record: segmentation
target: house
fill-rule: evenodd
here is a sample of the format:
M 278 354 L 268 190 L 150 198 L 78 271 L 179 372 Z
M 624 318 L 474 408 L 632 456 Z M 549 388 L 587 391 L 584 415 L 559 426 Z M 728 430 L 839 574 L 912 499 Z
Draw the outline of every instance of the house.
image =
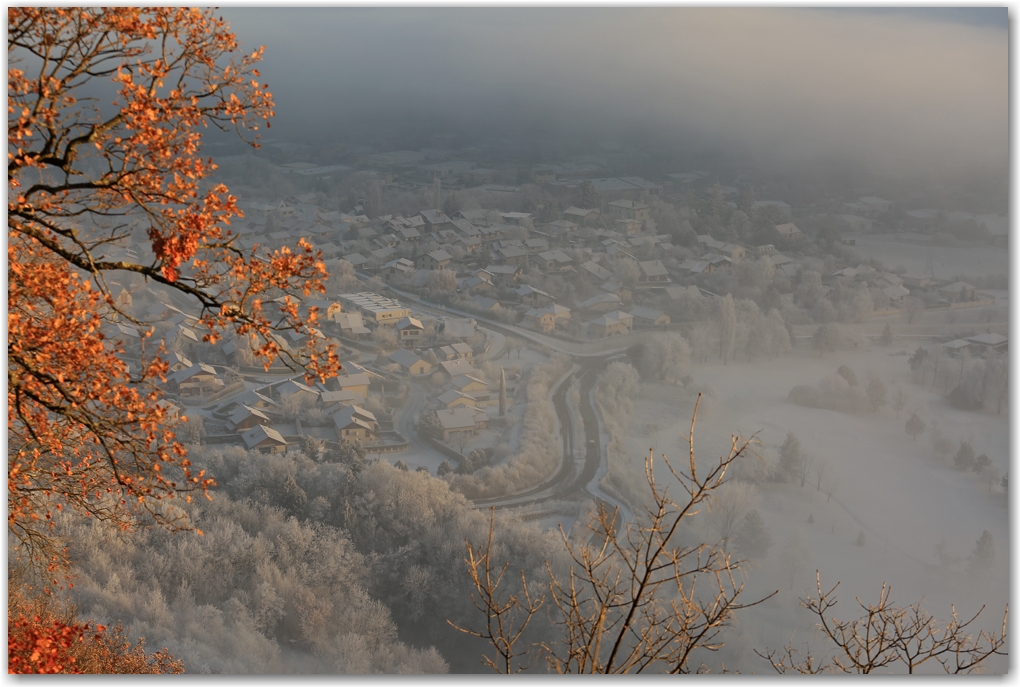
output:
M 464 237 L 459 237 L 456 241 L 456 245 L 460 246 L 462 249 L 469 253 L 478 253 L 482 245 L 481 239 L 475 236 L 466 236 Z
M 251 429 L 255 426 L 260 424 L 269 425 L 271 422 L 269 417 L 260 409 L 241 404 L 230 415 L 225 425 L 226 429 L 230 431 L 243 432 Z
M 424 232 L 427 234 L 432 233 L 436 233 L 441 230 L 455 228 L 450 219 L 442 210 L 435 209 L 421 211 L 418 216 L 420 216 L 424 223 Z
M 530 253 L 536 253 L 549 250 L 549 245 L 548 240 L 541 238 L 529 238 L 524 243 L 524 248 Z
M 546 225 L 548 229 L 555 234 L 567 236 L 572 235 L 579 228 L 577 224 L 566 219 L 558 219 Z
M 546 271 L 564 271 L 572 266 L 573 260 L 565 253 L 561 250 L 556 249 L 537 254 L 537 258 L 539 266 Z
M 495 258 L 506 265 L 521 265 L 526 262 L 528 255 L 527 251 L 518 246 L 507 246 L 498 249 L 495 254 Z
M 724 255 L 720 255 L 715 253 L 707 253 L 701 256 L 700 260 L 708 262 L 712 265 L 714 269 L 728 268 L 731 267 L 733 262 L 731 258 Z
M 687 286 L 671 285 L 664 288 L 667 295 L 668 301 L 674 303 L 682 301 L 688 298 L 701 297 L 701 293 L 697 286 L 693 285 Z
M 701 235 L 697 235 L 697 243 L 705 247 L 705 248 L 715 250 L 726 244 L 725 242 L 719 241 L 707 234 L 703 234 Z
M 436 414 L 443 431 L 443 441 L 449 441 L 455 434 L 473 434 L 480 429 L 485 429 L 488 418 L 486 414 L 469 407 L 458 407 L 450 409 L 439 410 Z
M 364 325 L 361 312 L 338 312 L 333 317 L 333 321 L 339 326 L 342 335 L 356 339 L 371 332 Z
M 900 277 L 904 286 L 910 288 L 922 288 L 927 287 L 931 281 L 930 277 L 907 273 L 900 275 Z
M 605 282 L 599 286 L 599 289 L 604 292 L 614 294 L 620 297 L 621 301 L 629 301 L 633 296 L 633 291 L 624 286 L 621 282 L 615 279 L 612 279 Z
M 402 348 L 395 351 L 387 356 L 387 359 L 399 365 L 402 371 L 412 376 L 420 376 L 429 374 L 433 368 L 432 364 L 420 358 L 406 349 Z
M 642 221 L 635 219 L 616 219 L 614 222 L 614 226 L 617 231 L 627 236 L 633 236 L 641 232 L 644 226 Z
M 285 453 L 287 449 L 287 442 L 278 431 L 267 426 L 259 424 L 242 433 L 241 438 L 248 450 L 257 450 L 262 453 Z
M 439 353 L 446 361 L 461 359 L 465 359 L 473 357 L 473 351 L 471 347 L 464 343 L 455 343 L 450 345 L 446 345 L 439 348 Z
M 276 387 L 276 393 L 281 402 L 292 398 L 299 399 L 291 402 L 299 402 L 303 404 L 310 404 L 319 401 L 319 391 L 297 380 L 292 379 L 284 382 Z
M 570 308 L 556 304 L 552 304 L 544 309 L 552 313 L 558 325 L 561 320 L 570 320 Z
M 910 295 L 910 291 L 901 285 L 892 285 L 881 289 L 882 291 L 889 299 L 893 304 L 897 304 L 901 302 Z
M 360 268 L 371 260 L 359 253 L 350 254 L 346 255 L 342 258 L 351 263 L 354 268 Z
M 155 405 L 165 412 L 165 419 L 170 420 L 177 419 L 183 407 L 167 399 L 164 398 L 157 401 Z
M 338 258 L 342 250 L 332 242 L 316 243 L 316 247 L 322 254 L 323 259 L 330 260 Z
M 474 209 L 467 209 L 461 210 L 456 214 L 460 216 L 460 218 L 472 223 L 486 223 L 486 210 L 479 208 Z
M 335 430 L 339 440 L 369 442 L 377 437 L 377 422 L 374 414 L 356 405 L 350 405 L 332 415 Z
M 383 246 L 380 248 L 369 252 L 372 257 L 372 262 L 378 265 L 384 264 L 397 253 L 397 249 L 391 246 Z M 377 240 L 377 242 L 381 242 L 381 240 Z
M 958 281 L 938 288 L 938 292 L 941 297 L 957 302 L 970 301 L 975 299 L 976 287 L 961 281 Z
M 486 382 L 472 375 L 464 374 L 451 379 L 450 383 L 450 387 L 464 394 L 469 394 L 474 398 L 476 394 L 485 394 L 488 390 L 488 386 Z
M 600 213 L 598 209 L 593 209 L 579 208 L 572 206 L 563 211 L 563 218 L 573 223 L 584 224 L 588 224 L 597 221 Z
M 401 226 L 394 230 L 401 241 L 413 244 L 419 242 L 421 237 L 421 233 L 417 228 L 408 226 Z
M 592 336 L 605 337 L 626 334 L 631 331 L 633 323 L 633 317 L 628 313 L 618 310 L 608 313 L 588 323 L 589 332 Z
M 670 318 L 668 314 L 656 309 L 640 306 L 635 306 L 631 308 L 630 314 L 633 318 L 633 326 L 636 328 L 646 328 L 666 325 L 670 323 Z
M 723 243 L 715 248 L 716 253 L 728 258 L 732 261 L 737 261 L 743 259 L 746 254 L 746 249 L 743 247 L 736 244 L 728 243 Z
M 508 223 L 517 226 L 522 226 L 526 223 L 531 221 L 532 217 L 532 213 L 520 212 L 507 212 L 501 214 L 502 219 Z
M 473 295 L 465 304 L 470 308 L 490 312 L 501 310 L 501 306 L 498 300 L 479 295 Z
M 552 332 L 555 328 L 555 317 L 552 312 L 544 308 L 540 309 L 531 308 L 527 311 L 521 323 L 523 326 L 546 333 Z
M 775 230 L 784 238 L 795 238 L 803 236 L 802 232 L 792 223 L 783 223 L 785 224 L 774 225 Z
M 355 373 L 341 374 L 331 379 L 327 382 L 334 390 L 347 392 L 359 395 L 363 398 L 367 398 L 370 384 L 369 372 L 357 372 Z M 322 403 L 328 403 L 327 399 L 323 396 Z M 351 364 L 345 363 L 344 367 L 347 369 Z
M 840 214 L 835 217 L 836 222 L 839 227 L 854 233 L 871 233 L 873 228 L 873 222 L 869 219 L 858 215 L 848 214 Z
M 649 261 L 643 261 L 638 263 L 641 272 L 639 278 L 639 285 L 646 286 L 664 286 L 670 283 L 670 279 L 667 271 L 661 260 L 653 260 Z
M 167 321 L 178 325 L 166 334 L 164 341 L 169 349 L 175 341 L 185 353 L 193 353 L 197 350 L 200 338 L 194 330 L 174 320 L 188 321 L 186 317 L 176 316 Z M 126 344 L 140 343 L 140 335 L 136 329 L 116 322 L 111 337 L 118 338 Z
M 364 395 L 359 394 L 348 391 L 339 390 L 335 391 L 322 391 L 320 394 L 321 405 L 328 411 L 334 410 L 338 407 L 344 407 L 348 405 L 361 402 L 365 399 Z
M 627 249 L 613 241 L 606 249 L 606 253 L 609 257 L 618 262 L 626 259 L 637 262 L 636 257 Z
M 844 268 L 832 273 L 829 277 L 833 279 L 846 279 L 853 280 L 857 278 L 859 271 L 855 268 Z
M 277 410 L 279 405 L 268 396 L 257 390 L 250 390 L 238 395 L 232 397 L 230 403 L 225 407 L 237 407 L 243 404 L 263 411 L 268 410 Z M 268 393 L 269 390 L 262 389 Z
M 1005 352 L 1008 348 L 1008 337 L 999 334 L 991 333 L 987 333 L 969 337 L 965 339 L 968 343 L 971 351 L 978 352 L 982 351 Z
M 443 250 L 435 250 L 418 257 L 415 264 L 421 269 L 436 270 L 447 268 L 450 264 L 452 260 L 452 255 Z
M 516 284 L 523 271 L 521 267 L 509 265 L 489 265 L 483 270 L 492 276 L 493 283 L 506 287 Z
M 484 272 L 480 274 L 459 280 L 458 288 L 462 293 L 471 295 L 493 291 L 494 287 L 491 281 L 492 276 Z
M 523 304 L 535 307 L 541 307 L 551 305 L 555 299 L 549 294 L 544 291 L 535 288 L 529 285 L 521 285 L 515 291 L 520 297 Z
M 884 272 L 877 275 L 874 280 L 874 285 L 879 288 L 883 288 L 887 286 L 893 286 L 902 285 L 902 279 L 897 275 L 888 272 Z
M 579 267 L 587 273 L 600 281 L 604 281 L 612 278 L 612 273 L 594 261 L 589 260 L 581 264 Z
M 192 367 L 192 362 L 181 354 L 176 352 L 170 352 L 167 357 L 170 372 L 175 372 Z
M 463 406 L 470 407 L 475 407 L 476 403 L 474 398 L 455 389 L 451 389 L 436 397 L 436 399 L 443 408 L 450 409 Z
M 963 351 L 969 349 L 970 343 L 964 339 L 956 339 L 942 344 L 943 349 L 950 355 L 955 356 L 959 355 Z
M 212 366 L 201 363 L 197 363 L 186 369 L 179 370 L 166 378 L 170 390 L 183 396 L 192 396 L 208 394 L 221 390 L 225 387 L 224 381 L 218 377 L 217 373 Z
M 338 302 L 328 299 L 308 299 L 302 304 L 301 313 L 304 316 L 310 312 L 309 308 L 317 308 L 316 313 L 319 320 L 325 319 L 332 320 L 336 314 L 342 312 L 342 305 Z
M 400 277 L 407 278 L 415 272 L 415 263 L 406 258 L 398 258 L 384 264 L 379 270 L 378 274 L 382 277 L 390 279 Z
M 473 367 L 467 359 L 461 358 L 459 359 L 439 362 L 439 370 L 447 375 L 452 379 L 461 375 L 476 375 L 477 371 Z
M 597 295 L 578 304 L 581 309 L 596 312 L 606 312 L 619 307 L 621 303 L 620 297 L 614 294 L 603 293 Z
M 608 204 L 610 214 L 623 219 L 643 222 L 651 219 L 649 206 L 639 201 L 627 200 L 616 200 Z
M 419 342 L 424 331 L 424 327 L 419 319 L 409 317 L 404 317 L 398 322 L 396 326 L 398 333 L 400 345 L 414 347 Z

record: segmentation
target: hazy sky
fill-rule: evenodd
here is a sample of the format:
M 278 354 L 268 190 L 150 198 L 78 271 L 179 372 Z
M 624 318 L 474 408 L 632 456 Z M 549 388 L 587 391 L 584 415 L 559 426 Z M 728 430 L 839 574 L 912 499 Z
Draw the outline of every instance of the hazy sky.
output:
M 277 124 L 281 132 L 322 129 L 325 135 L 358 118 L 410 123 L 435 120 L 493 130 L 544 128 L 548 131 L 591 131 L 594 135 L 700 136 L 783 156 L 847 155 L 875 165 L 981 163 L 1005 166 L 1008 154 L 1008 29 L 1006 9 L 852 10 L 697 8 L 610 9 L 499 8 L 483 9 L 230 8 L 222 10 L 245 46 L 267 45 L 263 74 L 277 98 Z

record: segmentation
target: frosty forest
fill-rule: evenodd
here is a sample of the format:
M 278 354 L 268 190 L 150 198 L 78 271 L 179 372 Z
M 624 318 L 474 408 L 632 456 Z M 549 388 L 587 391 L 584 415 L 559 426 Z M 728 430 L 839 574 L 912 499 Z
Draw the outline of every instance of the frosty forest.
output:
M 229 8 L 224 11 L 126 8 L 9 9 L 8 504 L 9 670 L 14 672 L 270 674 L 603 673 L 1007 673 L 1008 665 L 1010 415 L 1007 10 L 469 9 Z

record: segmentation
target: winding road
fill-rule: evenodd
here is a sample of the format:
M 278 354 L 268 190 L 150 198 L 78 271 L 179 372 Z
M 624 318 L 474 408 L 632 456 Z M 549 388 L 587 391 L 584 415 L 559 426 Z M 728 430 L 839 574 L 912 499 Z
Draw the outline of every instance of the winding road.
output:
M 567 375 L 552 391 L 552 401 L 559 421 L 562 444 L 559 464 L 553 475 L 541 483 L 512 495 L 474 500 L 475 507 L 515 508 L 568 498 L 586 491 L 611 506 L 620 507 L 626 521 L 630 517 L 625 506 L 599 489 L 598 480 L 605 473 L 604 446 L 592 397 L 599 373 L 604 370 L 610 359 L 620 357 L 632 345 L 653 332 L 645 331 L 593 342 L 570 342 L 512 325 L 497 322 L 476 314 L 445 306 L 437 307 L 414 294 L 388 286 L 389 290 L 423 310 L 440 316 L 452 314 L 472 318 L 492 334 L 493 345 L 488 352 L 489 359 L 497 358 L 504 350 L 507 336 L 513 336 L 570 356 L 578 369 L 571 375 Z M 436 450 L 419 439 L 414 429 L 414 420 L 427 401 L 423 390 L 412 384 L 411 395 L 394 417 L 394 428 L 410 441 L 413 450 L 441 456 Z M 575 438 L 574 423 L 565 397 L 575 383 L 579 384 L 580 408 L 583 436 Z M 584 461 L 579 470 L 575 458 L 577 446 L 584 446 Z M 358 273 L 366 279 L 368 274 Z
M 600 428 L 592 398 L 594 388 L 600 372 L 604 370 L 610 359 L 618 357 L 619 353 L 580 361 L 578 370 L 572 375 L 567 375 L 553 391 L 553 403 L 561 427 L 562 451 L 558 468 L 550 478 L 540 484 L 513 495 L 494 498 L 473 500 L 476 507 L 515 508 L 568 498 L 585 491 L 613 506 L 621 506 L 621 511 L 626 513 L 626 508 L 598 490 L 597 477 L 603 464 L 603 455 L 605 447 L 600 439 Z M 574 437 L 574 424 L 567 404 L 566 395 L 576 382 L 579 386 L 580 412 L 584 436 Z M 584 460 L 579 471 L 575 459 L 577 445 L 584 446 Z

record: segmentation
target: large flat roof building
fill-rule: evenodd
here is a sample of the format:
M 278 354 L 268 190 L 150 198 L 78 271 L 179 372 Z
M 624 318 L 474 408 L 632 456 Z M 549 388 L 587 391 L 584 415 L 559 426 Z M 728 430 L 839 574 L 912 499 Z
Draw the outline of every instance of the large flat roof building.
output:
M 345 308 L 360 311 L 364 317 L 379 324 L 394 324 L 403 318 L 409 316 L 409 309 L 398 301 L 370 292 L 360 292 L 339 295 L 339 299 Z

